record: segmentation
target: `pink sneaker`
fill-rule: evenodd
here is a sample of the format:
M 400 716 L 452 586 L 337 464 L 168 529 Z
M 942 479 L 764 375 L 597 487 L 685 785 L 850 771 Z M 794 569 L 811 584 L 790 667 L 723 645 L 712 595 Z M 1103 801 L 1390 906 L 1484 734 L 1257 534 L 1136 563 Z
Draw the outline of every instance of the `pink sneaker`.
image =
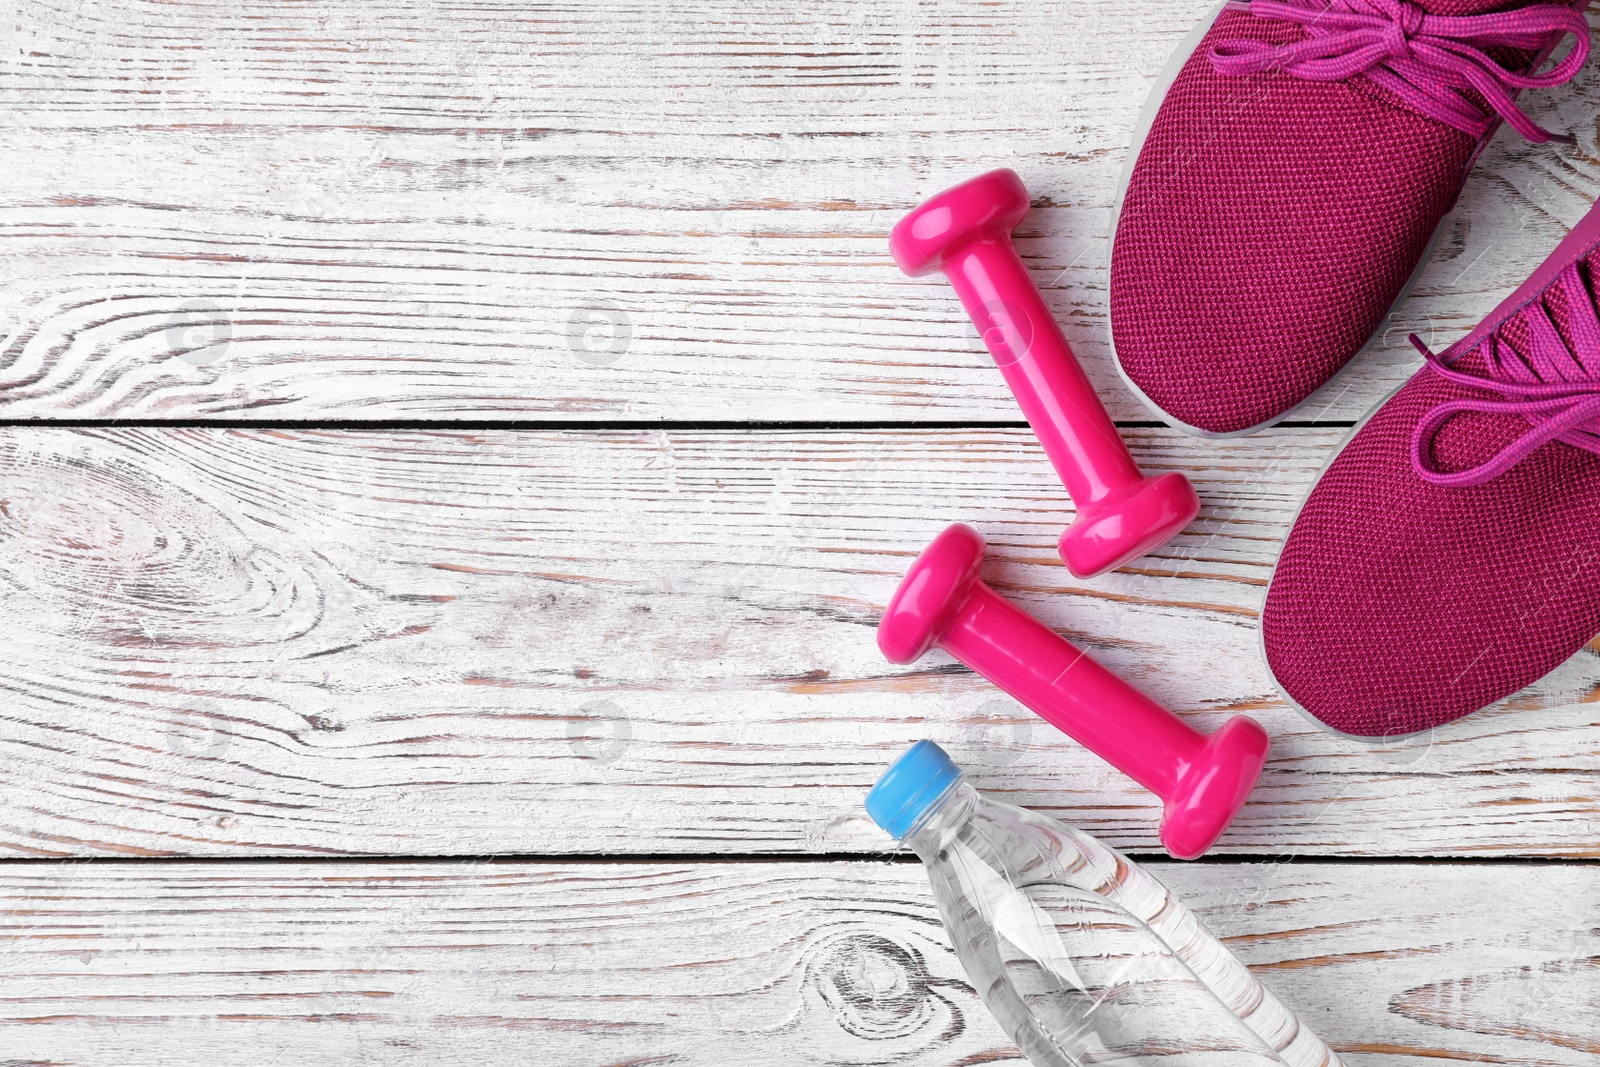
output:
M 1118 201 L 1110 270 L 1111 335 L 1117 363 L 1127 383 L 1172 426 L 1203 435 L 1238 435 L 1272 424 L 1326 383 L 1374 334 L 1414 273 L 1477 156 L 1502 118 L 1533 142 L 1559 138 L 1535 125 L 1513 102 L 1519 89 L 1565 83 L 1581 69 L 1590 47 L 1584 3 L 1520 5 L 1506 0 L 1293 0 L 1226 4 L 1182 45 L 1146 104 Z M 1568 33 L 1577 39 L 1573 50 L 1545 74 L 1528 74 Z
M 1262 611 L 1262 634 L 1267 663 L 1288 699 L 1335 731 L 1369 738 L 1415 733 L 1473 712 L 1532 683 L 1577 652 L 1600 631 L 1600 319 L 1595 300 L 1600 271 L 1600 208 L 1593 209 L 1534 274 L 1470 334 L 1429 361 L 1355 432 L 1314 486 L 1285 544 Z

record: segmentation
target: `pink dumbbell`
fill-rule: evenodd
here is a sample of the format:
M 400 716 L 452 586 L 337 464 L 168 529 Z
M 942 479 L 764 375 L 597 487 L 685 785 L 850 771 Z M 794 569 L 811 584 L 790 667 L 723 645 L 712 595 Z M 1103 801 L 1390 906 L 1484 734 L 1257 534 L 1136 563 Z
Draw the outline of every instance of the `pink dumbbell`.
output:
M 1179 859 L 1196 859 L 1212 846 L 1244 804 L 1262 770 L 1270 742 L 1264 730 L 1250 717 L 1236 716 L 1207 738 L 991 589 L 978 576 L 986 542 L 973 528 L 958 523 L 946 529 L 916 560 L 898 588 L 877 629 L 879 649 L 892 663 L 909 664 L 937 645 L 1162 798 L 1165 807 L 1159 835 L 1170 854 Z
M 905 217 L 892 231 L 890 248 L 901 269 L 912 277 L 943 270 L 977 327 L 1078 511 L 1057 545 L 1063 561 L 1075 576 L 1085 578 L 1108 571 L 1148 552 L 1181 531 L 1197 515 L 1199 503 L 1192 486 L 1180 472 L 1148 478 L 1139 471 L 1014 248 L 1010 234 L 1030 210 L 1029 195 L 1016 173 L 1002 168 L 941 193 Z

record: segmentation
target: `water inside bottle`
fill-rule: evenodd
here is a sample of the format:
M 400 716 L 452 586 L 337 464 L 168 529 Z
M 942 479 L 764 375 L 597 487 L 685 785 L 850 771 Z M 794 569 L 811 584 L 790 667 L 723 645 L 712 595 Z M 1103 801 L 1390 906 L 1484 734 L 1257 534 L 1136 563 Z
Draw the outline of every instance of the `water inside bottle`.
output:
M 1093 838 L 1030 812 L 981 797 L 963 782 L 907 840 L 926 864 L 946 926 L 977 992 L 1035 1067 L 1111 1064 L 1128 1067 L 1342 1067 L 1338 1058 L 1250 973 L 1158 880 Z

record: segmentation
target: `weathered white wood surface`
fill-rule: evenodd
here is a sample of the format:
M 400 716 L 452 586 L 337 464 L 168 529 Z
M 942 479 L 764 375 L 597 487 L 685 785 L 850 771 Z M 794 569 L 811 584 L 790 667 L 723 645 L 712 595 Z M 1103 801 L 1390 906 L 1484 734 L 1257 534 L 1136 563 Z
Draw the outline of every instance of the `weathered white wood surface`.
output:
M 919 736 L 944 741 L 986 787 L 1139 851 L 1155 851 L 1156 800 L 938 652 L 909 668 L 887 666 L 873 643 L 877 616 L 911 557 L 950 520 L 971 520 L 992 539 L 992 581 L 1206 731 L 1240 710 L 1258 716 L 1275 738 L 1270 770 L 1221 850 L 1303 855 L 1597 854 L 1600 662 L 1587 651 L 1531 691 L 1407 746 L 1371 749 L 1313 728 L 1280 704 L 1257 653 L 1256 611 L 1288 520 L 1341 430 L 1284 430 L 1230 442 L 1197 442 L 1161 428 L 1127 434 L 1146 470 L 1183 469 L 1197 481 L 1205 509 L 1190 532 L 1118 574 L 1079 583 L 1055 559 L 1053 543 L 1071 508 L 1026 430 L 849 432 L 360 432 L 185 429 L 77 430 L 0 430 L 0 847 L 15 855 L 735 853 L 880 850 L 889 843 L 861 812 L 861 796 L 889 760 Z
M 889 225 L 923 196 L 994 165 L 1019 168 L 1038 200 L 1019 246 L 1119 417 L 1149 418 L 1114 382 L 1107 363 L 1104 266 L 1110 204 L 1140 102 L 1173 47 L 1215 0 L 1065 0 L 975 5 L 968 0 L 585 4 L 367 2 L 260 4 L 0 2 L 0 418 L 230 417 L 896 420 L 1015 419 L 1014 405 L 942 281 L 901 279 L 884 250 Z M 1304 412 L 1307 418 L 1354 419 L 1416 364 L 1404 336 L 1415 329 L 1442 345 L 1464 331 L 1524 277 L 1600 192 L 1596 64 L 1574 85 L 1527 97 L 1538 121 L 1577 132 L 1576 146 L 1526 146 L 1505 130 L 1480 163 L 1421 283 L 1370 354 Z
M 12 865 L 0 870 L 0 1063 L 62 1067 L 253 1067 L 482 1061 L 596 1067 L 619 1064 L 751 1065 L 1024 1063 L 974 996 L 947 944 L 919 866 L 904 864 L 787 863 L 682 865 L 455 863 L 283 864 Z M 1355 1067 L 1485 1063 L 1544 1067 L 1599 1064 L 1600 934 L 1594 928 L 1600 873 L 1595 867 L 1263 864 L 1161 865 L 1158 871 L 1274 990 Z
M 882 766 L 916 736 L 940 739 L 986 788 L 1146 853 L 1156 851 L 1154 801 L 945 657 L 892 669 L 871 643 L 876 615 L 914 551 L 955 518 L 991 536 L 994 582 L 1205 730 L 1247 710 L 1275 735 L 1268 776 L 1218 854 L 1596 856 L 1600 664 L 1590 651 L 1502 706 L 1402 747 L 1363 749 L 1303 724 L 1274 695 L 1255 648 L 1255 612 L 1291 513 L 1343 430 L 1331 425 L 1218 444 L 1131 429 L 1141 463 L 1191 473 L 1206 503 L 1196 527 L 1157 555 L 1094 583 L 1071 580 L 1051 550 L 1070 507 L 1023 430 L 662 433 L 0 430 L 0 854 L 29 857 L 825 853 L 884 849 L 859 800 Z M 901 279 L 884 250 L 888 226 L 924 195 L 991 166 L 1016 166 L 1037 198 L 1018 245 L 1118 418 L 1146 419 L 1107 366 L 1104 263 L 1110 201 L 1144 89 L 1211 0 L 584 4 L 329 2 L 279 5 L 0 1 L 0 418 L 23 419 L 808 420 L 853 423 L 1016 420 L 1015 407 L 942 281 Z M 293 862 L 0 865 L 0 1067 L 446 1063 L 472 1056 L 560 1065 L 1015 1062 L 959 975 L 915 866 L 880 863 Z M 1600 1059 L 1595 866 L 1163 863 L 1163 876 L 1355 1066 L 1439 1063 L 1590 1064 Z M 1526 146 L 1504 131 L 1484 157 L 1416 290 L 1375 345 L 1303 417 L 1352 421 L 1410 371 L 1409 331 L 1444 345 L 1511 290 L 1600 193 L 1600 70 L 1571 85 L 1525 98 L 1538 121 L 1577 132 L 1575 147 Z

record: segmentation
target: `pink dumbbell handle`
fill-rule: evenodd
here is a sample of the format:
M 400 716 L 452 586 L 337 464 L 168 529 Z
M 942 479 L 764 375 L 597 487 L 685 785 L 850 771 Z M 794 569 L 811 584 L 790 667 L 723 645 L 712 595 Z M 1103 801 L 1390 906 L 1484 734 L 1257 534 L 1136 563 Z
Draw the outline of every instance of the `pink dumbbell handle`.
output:
M 1073 501 L 1081 510 L 1144 480 L 1008 236 L 981 237 L 950 254 L 942 268 L 994 357 L 1025 416 Z
M 1089 748 L 1158 796 L 1171 797 L 1206 745 L 1207 738 L 981 582 L 973 583 L 964 605 L 936 643 L 1075 740 Z

